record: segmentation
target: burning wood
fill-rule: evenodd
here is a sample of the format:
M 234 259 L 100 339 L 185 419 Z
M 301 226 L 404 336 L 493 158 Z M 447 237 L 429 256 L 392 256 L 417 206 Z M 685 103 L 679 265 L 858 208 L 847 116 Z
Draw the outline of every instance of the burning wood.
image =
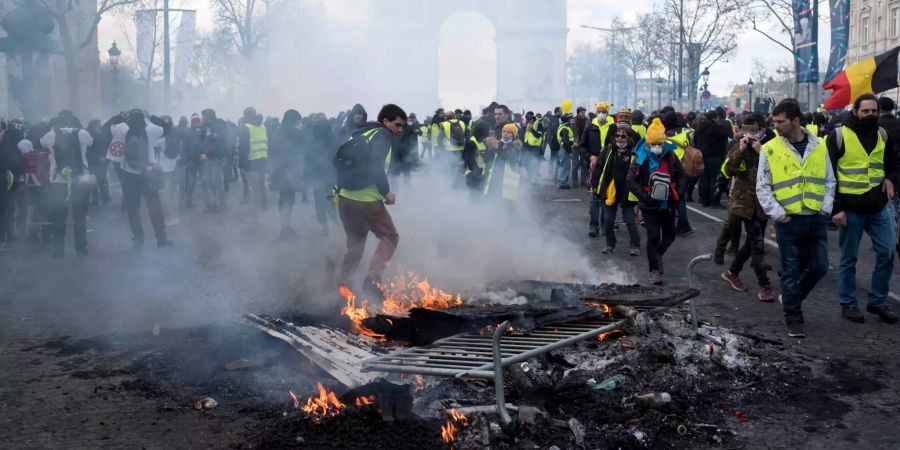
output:
M 448 419 L 447 423 L 441 426 L 441 434 L 442 438 L 445 443 L 451 443 L 455 441 L 455 436 L 457 432 L 457 428 L 454 425 L 451 420 Z
M 448 416 L 446 424 L 441 426 L 441 435 L 444 442 L 449 444 L 456 441 L 456 435 L 459 429 L 468 427 L 469 423 L 468 417 L 467 417 L 462 413 L 455 409 L 450 409 L 446 412 Z
M 341 314 L 346 316 L 353 322 L 354 331 L 366 335 L 379 339 L 383 339 L 384 335 L 379 335 L 363 325 L 362 321 L 370 317 L 368 310 L 368 303 L 363 299 L 358 307 L 356 303 L 357 296 L 345 285 L 341 285 L 339 289 L 340 295 L 346 300 L 346 304 L 341 310 Z
M 619 339 L 625 336 L 625 334 L 622 330 L 614 329 L 614 330 L 607 332 L 602 333 L 598 336 L 598 340 L 603 341 L 608 340 L 606 339 L 612 338 Z
M 356 398 L 355 403 L 357 407 L 370 406 L 374 404 L 376 399 L 376 395 L 369 395 L 367 396 L 361 396 Z
M 299 410 L 300 408 L 300 403 L 299 398 L 296 396 L 297 395 L 290 390 L 288 391 L 294 405 L 294 408 Z
M 420 280 L 414 273 L 408 272 L 406 276 L 400 274 L 386 284 L 380 286 L 384 294 L 385 299 L 382 309 L 382 313 L 393 315 L 404 315 L 413 308 L 418 307 L 436 310 L 441 310 L 464 305 L 460 294 L 451 294 L 431 286 L 427 279 Z
M 323 387 L 321 383 L 317 383 L 318 392 L 318 396 L 312 396 L 307 399 L 306 404 L 301 407 L 302 411 L 311 417 L 316 420 L 337 414 L 346 407 L 344 403 L 340 402 L 335 395 L 333 391 L 328 391 Z

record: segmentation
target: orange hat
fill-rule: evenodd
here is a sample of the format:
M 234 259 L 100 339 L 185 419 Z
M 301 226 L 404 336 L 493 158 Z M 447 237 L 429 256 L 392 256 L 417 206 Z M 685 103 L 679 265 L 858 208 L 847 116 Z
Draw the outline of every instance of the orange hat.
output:
M 664 142 L 666 138 L 665 132 L 665 128 L 659 118 L 654 118 L 651 124 L 647 129 L 645 139 L 648 144 L 660 144 Z
M 507 123 L 509 124 L 504 125 L 502 129 L 502 131 L 507 131 L 511 132 L 514 136 L 518 136 L 518 128 L 516 124 L 512 123 Z

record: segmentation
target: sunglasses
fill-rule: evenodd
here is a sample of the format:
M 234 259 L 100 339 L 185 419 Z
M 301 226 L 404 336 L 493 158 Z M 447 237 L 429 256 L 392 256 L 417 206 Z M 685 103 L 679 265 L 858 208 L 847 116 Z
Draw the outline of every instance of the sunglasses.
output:
M 618 139 L 627 139 L 627 135 L 617 135 L 619 134 L 615 135 L 615 138 Z

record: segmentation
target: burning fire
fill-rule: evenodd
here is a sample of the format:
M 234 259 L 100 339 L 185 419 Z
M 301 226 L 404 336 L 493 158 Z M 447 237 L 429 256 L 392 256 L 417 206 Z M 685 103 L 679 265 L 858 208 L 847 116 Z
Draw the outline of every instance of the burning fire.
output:
M 441 434 L 442 438 L 445 443 L 450 443 L 455 441 L 455 435 L 458 430 L 457 429 L 452 422 L 448 419 L 447 423 L 441 426 Z
M 420 375 L 416 375 L 415 378 L 415 391 L 417 392 L 421 391 L 425 389 L 425 383 L 424 378 Z
M 437 310 L 446 309 L 457 306 L 461 306 L 463 302 L 459 294 L 454 295 L 433 287 L 429 283 L 427 279 L 421 279 L 411 272 L 406 275 L 399 275 L 387 283 L 379 286 L 384 296 L 384 301 L 381 306 L 381 313 L 397 316 L 405 316 L 411 308 L 419 307 Z M 363 326 L 362 321 L 373 316 L 369 311 L 369 306 L 366 300 L 361 300 L 345 285 L 341 285 L 338 291 L 347 303 L 341 310 L 341 314 L 346 316 L 354 323 L 354 331 L 379 339 L 383 339 L 385 337 Z
M 624 337 L 625 333 L 621 330 L 617 329 L 615 329 L 608 332 L 601 333 L 598 337 L 599 341 L 604 341 L 609 338 L 612 337 L 619 339 L 618 338 Z
M 458 424 L 463 428 L 467 427 L 469 423 L 468 418 L 462 413 L 454 409 L 450 409 L 446 412 L 449 416 L 445 425 L 441 426 L 441 434 L 442 438 L 445 443 L 453 443 L 456 439 L 456 434 L 459 428 L 454 424 Z
M 589 301 L 585 302 L 586 305 L 592 307 L 602 309 L 603 313 L 607 315 L 611 315 L 613 311 L 612 312 L 612 308 L 608 305 L 601 303 L 593 301 Z
M 300 409 L 300 402 L 298 397 L 290 390 L 289 389 L 289 394 L 293 402 L 295 410 L 296 409 Z
M 359 397 L 355 400 L 355 404 L 359 407 L 373 405 L 376 399 L 375 395 L 370 395 L 368 396 L 363 396 Z
M 302 411 L 312 417 L 317 419 L 323 417 L 335 415 L 345 408 L 345 405 L 337 399 L 333 391 L 328 391 L 323 387 L 321 383 L 317 383 L 319 393 L 318 396 L 312 396 L 307 399 L 306 404 L 301 407 Z
M 414 273 L 409 272 L 406 277 L 399 275 L 381 287 L 385 297 L 382 310 L 385 314 L 396 315 L 405 315 L 411 308 L 418 307 L 437 310 L 446 309 L 457 306 L 461 306 L 463 302 L 459 294 L 454 295 L 431 286 L 427 279 L 420 280 Z

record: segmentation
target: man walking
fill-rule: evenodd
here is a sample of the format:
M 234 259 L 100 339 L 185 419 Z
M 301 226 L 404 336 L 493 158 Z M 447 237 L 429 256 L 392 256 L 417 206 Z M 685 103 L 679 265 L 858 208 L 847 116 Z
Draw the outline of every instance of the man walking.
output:
M 368 294 L 379 300 L 383 300 L 383 294 L 380 289 L 381 276 L 398 246 L 399 238 L 391 216 L 385 206 L 395 204 L 395 194 L 391 192 L 387 176 L 387 169 L 390 163 L 393 138 L 400 134 L 407 119 L 406 113 L 397 105 L 389 104 L 383 107 L 377 116 L 377 122 L 369 123 L 352 134 L 349 141 L 339 149 L 335 161 L 338 172 L 338 182 L 337 189 L 339 214 L 347 237 L 347 252 L 342 265 L 342 282 L 348 285 L 360 262 L 369 231 L 373 232 L 380 241 L 371 261 L 363 289 Z M 355 139 L 363 145 L 352 145 Z
M 877 98 L 871 94 L 863 94 L 855 100 L 847 123 L 829 133 L 827 147 L 831 164 L 837 169 L 837 186 L 832 219 L 839 228 L 839 239 L 841 251 L 838 282 L 839 299 L 842 309 L 842 316 L 852 322 L 863 323 L 864 319 L 857 306 L 856 271 L 860 243 L 864 232 L 870 236 L 876 254 L 874 270 L 871 274 L 871 282 L 866 310 L 888 323 L 897 323 L 898 317 L 885 304 L 889 289 L 893 266 L 892 248 L 894 235 L 893 214 L 889 205 L 895 194 L 893 182 L 900 171 L 900 164 L 894 144 L 887 132 L 878 124 L 879 104 Z
M 801 109 L 796 99 L 787 98 L 778 103 L 772 113 L 774 126 L 780 135 L 761 146 L 757 177 L 756 192 L 760 205 L 775 224 L 781 261 L 782 303 L 789 337 L 804 337 L 802 302 L 828 270 L 827 235 L 825 226 L 826 218 L 831 212 L 837 183 L 824 141 L 811 134 L 800 123 Z M 751 144 L 755 152 L 760 145 L 758 141 Z

